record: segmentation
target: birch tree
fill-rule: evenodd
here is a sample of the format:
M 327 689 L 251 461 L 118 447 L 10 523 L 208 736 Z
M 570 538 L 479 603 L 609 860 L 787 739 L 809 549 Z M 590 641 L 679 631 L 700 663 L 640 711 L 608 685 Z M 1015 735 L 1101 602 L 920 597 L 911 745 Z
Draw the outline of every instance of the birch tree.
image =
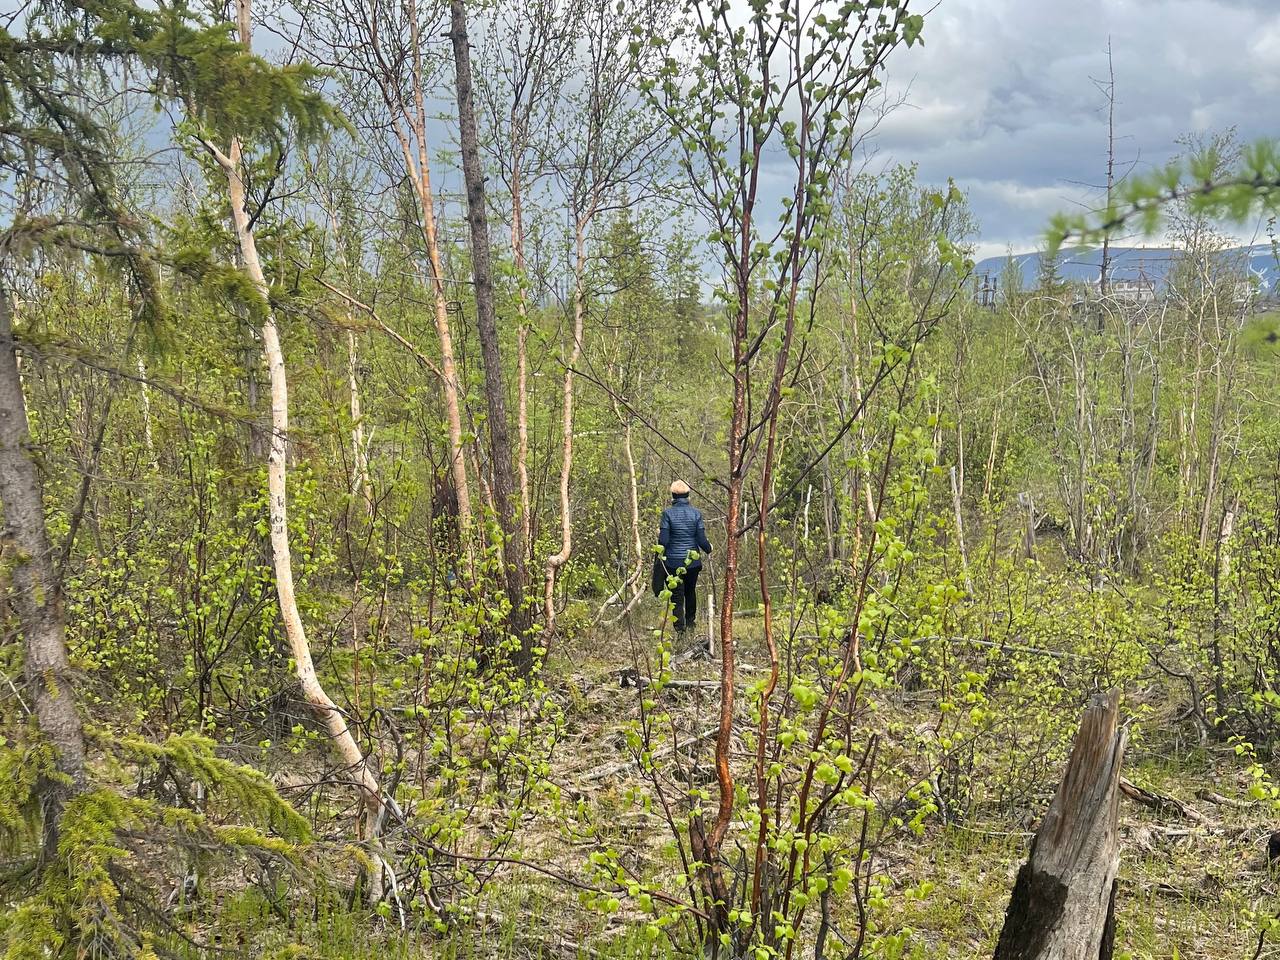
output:
M 637 28 L 670 18 L 671 8 L 661 1 L 619 7 L 605 0 L 596 0 L 585 15 L 582 71 L 584 87 L 569 99 L 563 112 L 562 145 L 555 175 L 567 203 L 570 232 L 572 284 L 568 336 L 562 344 L 561 457 L 559 476 L 560 548 L 545 560 L 543 613 L 546 632 L 554 635 L 556 623 L 555 588 L 558 571 L 569 561 L 573 551 L 573 519 L 571 493 L 576 368 L 581 357 L 590 295 L 587 285 L 593 226 L 601 215 L 647 198 L 656 191 L 658 170 L 669 143 L 661 117 L 643 109 L 631 93 L 653 70 L 649 57 L 628 55 L 630 41 Z
M 440 351 L 438 370 L 450 448 L 450 474 L 456 496 L 460 539 L 468 558 L 474 554 L 475 510 L 467 469 L 466 440 L 463 427 L 465 393 L 457 360 L 442 246 L 441 220 L 432 178 L 432 144 L 428 113 L 428 93 L 439 83 L 444 58 L 427 47 L 442 30 L 437 9 L 420 9 L 417 0 L 334 0 L 329 4 L 308 5 L 302 19 L 304 33 L 318 60 L 339 72 L 346 86 L 347 108 L 358 128 L 392 140 L 391 151 L 413 193 L 426 260 L 425 281 L 431 292 L 431 309 Z
M 463 0 L 450 0 L 450 38 L 454 57 L 460 145 L 466 189 L 477 322 L 485 378 L 493 505 L 500 523 L 505 524 L 505 570 L 509 631 L 517 640 L 515 663 L 523 673 L 532 669 L 534 648 L 525 601 L 528 573 L 521 524 L 511 522 L 514 487 L 512 454 L 506 410 L 506 388 L 498 334 L 484 176 L 481 164 L 466 10 Z
M 226 179 L 226 195 L 240 266 L 257 300 L 253 305 L 259 319 L 264 356 L 268 368 L 271 397 L 270 436 L 268 459 L 268 509 L 276 594 L 295 672 L 304 696 L 360 790 L 360 799 L 367 813 L 365 830 L 375 832 L 382 816 L 383 802 L 379 782 L 349 727 L 345 714 L 332 700 L 319 679 L 297 600 L 293 571 L 288 514 L 287 475 L 289 448 L 289 394 L 286 365 L 270 289 L 263 269 L 247 189 L 249 165 L 239 133 L 232 131 L 225 150 L 206 135 L 199 140 Z M 250 0 L 237 0 L 235 10 L 238 39 L 246 50 L 251 49 L 253 24 Z
M 516 290 L 517 446 L 516 457 L 521 503 L 520 520 L 526 549 L 533 550 L 535 505 L 531 498 L 529 464 L 529 379 L 530 285 L 526 239 L 531 197 L 551 171 L 556 144 L 556 115 L 563 106 L 562 93 L 575 61 L 575 47 L 581 32 L 582 0 L 519 0 L 493 6 L 482 24 L 481 70 L 477 77 L 477 87 L 491 133 L 483 142 L 503 181 L 509 200 L 510 241 Z
M 737 22 L 728 4 L 691 1 L 685 6 L 692 24 L 675 28 L 660 79 L 646 86 L 677 136 L 689 189 L 712 224 L 710 240 L 724 275 L 719 294 L 728 326 L 731 356 L 724 361 L 733 383 L 723 484 L 727 502 L 720 631 L 721 657 L 720 704 L 715 756 L 718 803 L 709 827 L 696 815 L 691 822 L 692 846 L 699 856 L 709 917 L 707 934 L 713 955 L 729 938 L 772 944 L 771 920 L 759 914 L 767 890 L 768 798 L 763 752 L 770 737 L 769 704 L 779 676 L 779 661 L 765 596 L 765 638 L 772 666 L 761 693 L 756 793 L 758 823 L 747 932 L 730 933 L 730 892 L 722 849 L 733 819 L 736 788 L 730 764 L 736 691 L 734 603 L 738 582 L 745 484 L 752 471 L 760 469 L 759 562 L 762 585 L 766 574 L 767 505 L 771 499 L 778 416 L 791 359 L 801 287 L 832 212 L 829 186 L 834 173 L 846 167 L 860 110 L 891 50 L 918 40 L 923 20 L 904 3 L 756 3 L 745 23 Z M 767 152 L 780 148 L 789 157 L 787 190 L 773 227 L 769 226 L 761 186 Z M 821 710 L 814 743 L 822 742 L 831 712 L 859 658 L 857 629 L 850 631 L 838 673 Z M 795 808 L 805 822 L 814 772 L 808 769 Z M 780 877 L 794 876 L 795 850 Z

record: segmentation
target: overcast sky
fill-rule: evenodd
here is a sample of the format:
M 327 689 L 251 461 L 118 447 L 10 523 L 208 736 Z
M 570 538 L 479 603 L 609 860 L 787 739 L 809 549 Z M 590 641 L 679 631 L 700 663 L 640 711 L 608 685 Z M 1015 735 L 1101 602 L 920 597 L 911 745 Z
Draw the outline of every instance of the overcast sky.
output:
M 1183 150 L 1176 141 L 1188 133 L 1208 134 L 1234 126 L 1242 142 L 1280 135 L 1280 0 L 939 0 L 925 22 L 922 46 L 898 48 L 888 60 L 887 83 L 891 96 L 907 99 L 883 121 L 870 140 L 872 171 L 899 162 L 918 162 L 921 182 L 940 186 L 951 176 L 968 195 L 981 232 L 975 248 L 978 257 L 1037 249 L 1052 213 L 1099 205 L 1099 192 L 1079 185 L 1104 181 L 1106 156 L 1106 101 L 1091 79 L 1106 77 L 1108 38 L 1112 44 L 1116 88 L 1117 155 L 1121 170 L 1158 167 Z M 789 162 L 778 151 L 778 172 L 766 166 L 764 191 L 780 195 L 792 183 Z M 441 193 L 462 195 L 462 176 L 455 164 L 441 164 L 433 173 Z M 1243 243 L 1266 240 L 1259 225 L 1234 230 Z M 438 107 L 447 116 L 453 109 L 451 91 L 442 91 Z M 911 0 L 911 9 L 924 11 L 931 0 Z M 452 142 L 452 126 L 436 142 Z M 1161 242 L 1134 237 L 1132 243 Z
M 1111 39 L 1116 77 L 1118 157 L 1148 170 L 1179 152 L 1178 137 L 1191 132 L 1207 133 L 1235 126 L 1244 142 L 1280 134 L 1280 0 L 942 0 L 926 20 L 923 46 L 896 52 L 889 62 L 889 87 L 910 96 L 880 127 L 875 137 L 876 163 L 917 161 L 924 181 L 942 184 L 949 175 L 967 192 L 982 231 L 977 253 L 982 256 L 1035 249 L 1051 214 L 1097 195 L 1070 181 L 1101 182 L 1105 177 L 1106 117 L 1103 98 L 1089 77 L 1105 78 L 1107 41 Z M 1245 240 L 1255 239 L 1248 228 L 1237 232 Z

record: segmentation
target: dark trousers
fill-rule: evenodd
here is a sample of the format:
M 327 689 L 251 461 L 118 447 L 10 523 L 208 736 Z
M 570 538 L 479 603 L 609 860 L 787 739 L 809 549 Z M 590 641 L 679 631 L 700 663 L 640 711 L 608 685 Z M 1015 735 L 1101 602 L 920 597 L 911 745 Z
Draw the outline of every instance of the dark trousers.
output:
M 696 626 L 697 604 L 696 586 L 701 567 L 687 571 L 672 592 L 671 599 L 674 609 L 675 630 L 680 631 Z M 671 571 L 672 576 L 679 576 L 675 571 Z

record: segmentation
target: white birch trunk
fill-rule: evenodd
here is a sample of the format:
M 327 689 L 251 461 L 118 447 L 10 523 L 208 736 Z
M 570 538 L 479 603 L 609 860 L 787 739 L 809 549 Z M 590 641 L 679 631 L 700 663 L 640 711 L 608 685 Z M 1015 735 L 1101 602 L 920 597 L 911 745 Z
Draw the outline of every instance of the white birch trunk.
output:
M 619 601 L 634 586 L 634 593 L 625 606 L 623 614 L 629 611 L 643 594 L 646 586 L 644 576 L 646 555 L 640 530 L 637 473 L 635 466 L 632 442 L 632 426 L 630 416 L 623 417 L 616 400 L 612 405 L 623 424 L 624 454 L 628 472 L 630 516 L 631 528 L 635 558 L 635 565 L 630 574 L 614 593 L 600 607 L 597 615 L 602 616 L 607 609 Z
M 532 558 L 533 542 L 531 490 L 529 472 L 528 391 L 528 360 L 527 356 L 528 318 L 526 263 L 523 223 L 523 205 L 521 169 L 517 158 L 512 175 L 512 218 L 511 241 L 517 278 L 517 432 L 518 436 L 517 465 L 521 504 L 521 522 L 524 546 Z
M 352 487 L 353 495 L 362 495 L 365 505 L 367 516 L 372 519 L 375 512 L 375 504 L 368 464 L 366 442 L 363 427 L 363 419 L 358 377 L 358 362 L 356 335 L 354 330 L 348 329 L 347 334 L 348 358 L 348 379 L 350 410 L 352 425 L 352 444 L 353 466 Z
M 268 482 L 270 533 L 277 595 L 285 633 L 302 693 L 359 787 L 370 830 L 379 822 L 383 804 L 380 787 L 342 713 L 328 695 L 318 677 L 297 603 L 292 568 L 287 509 L 287 467 L 289 416 L 286 367 L 275 318 L 269 304 L 269 293 L 247 208 L 241 169 L 241 143 L 234 137 L 226 155 L 206 142 L 227 177 L 229 202 L 235 234 L 244 270 L 262 300 L 263 315 L 261 332 L 271 391 L 271 427 L 268 460 Z M 251 39 L 249 0 L 237 0 L 237 17 L 241 43 L 249 48 Z
M 418 205 L 430 271 L 429 281 L 433 295 L 433 315 L 441 350 L 440 370 L 450 449 L 450 470 L 458 506 L 459 532 L 469 562 L 473 554 L 473 511 L 464 451 L 459 380 L 444 286 L 430 173 L 423 84 L 425 80 L 420 48 L 415 0 L 407 0 L 406 12 L 410 25 L 412 49 L 413 110 L 389 93 L 389 85 L 383 88 L 388 107 L 402 114 L 413 133 L 414 140 L 411 144 L 399 121 L 394 122 L 395 133 L 400 146 L 406 172 L 413 186 Z
M 559 485 L 561 516 L 561 545 L 559 551 L 548 558 L 546 565 L 544 591 L 544 620 L 547 633 L 553 633 L 555 628 L 554 590 L 558 569 L 568 561 L 572 553 L 572 519 L 570 499 L 570 479 L 573 459 L 574 371 L 582 349 L 584 319 L 585 249 L 585 222 L 579 217 L 575 229 L 575 265 L 572 343 L 564 374 L 562 409 L 562 457 Z
M 144 444 L 147 452 L 148 462 L 154 465 L 155 459 L 152 426 L 150 393 L 146 367 L 143 359 L 140 355 L 137 359 L 137 367 L 140 385 L 143 422 Z

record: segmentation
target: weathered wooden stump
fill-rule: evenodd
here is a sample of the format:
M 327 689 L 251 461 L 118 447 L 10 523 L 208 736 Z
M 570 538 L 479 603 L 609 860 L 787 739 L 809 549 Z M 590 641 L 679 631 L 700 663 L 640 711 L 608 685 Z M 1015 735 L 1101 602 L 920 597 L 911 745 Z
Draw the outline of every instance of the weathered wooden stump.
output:
M 1027 862 L 1020 868 L 995 953 L 995 960 L 1110 960 L 1113 954 L 1116 879 L 1119 863 L 1117 824 L 1120 776 L 1127 731 L 1118 728 L 1118 691 L 1095 695 L 1085 711 L 1062 782 L 1034 838 Z

